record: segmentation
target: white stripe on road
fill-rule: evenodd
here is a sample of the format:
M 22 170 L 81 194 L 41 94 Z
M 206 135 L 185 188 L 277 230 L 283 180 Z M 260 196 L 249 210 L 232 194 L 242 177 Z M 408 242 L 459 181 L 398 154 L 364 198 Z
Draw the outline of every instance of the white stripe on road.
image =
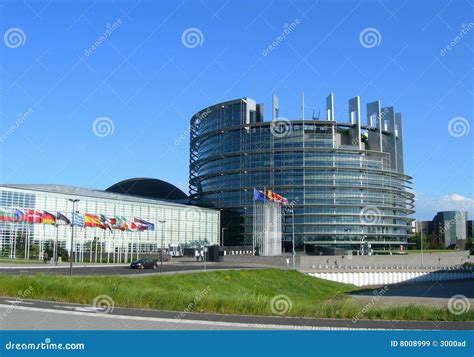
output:
M 12 304 L 15 305 L 20 304 L 33 305 L 35 304 L 31 302 L 27 302 L 22 300 L 4 300 L 4 301 Z
M 359 328 L 337 327 L 326 327 L 304 326 L 288 325 L 266 324 L 241 323 L 233 322 L 210 321 L 178 319 L 179 318 L 173 319 L 150 317 L 135 316 L 117 315 L 113 315 L 101 313 L 90 313 L 75 311 L 58 310 L 54 309 L 19 306 L 18 306 L 13 307 L 13 309 L 18 310 L 35 311 L 39 312 L 63 314 L 68 315 L 75 315 L 91 317 L 103 317 L 113 319 L 126 320 L 145 321 L 180 324 L 180 323 L 187 324 L 209 326 L 223 326 L 239 328 L 272 329 L 297 330 L 359 330 Z M 11 305 L 0 304 L 0 308 L 7 308 L 12 309 Z

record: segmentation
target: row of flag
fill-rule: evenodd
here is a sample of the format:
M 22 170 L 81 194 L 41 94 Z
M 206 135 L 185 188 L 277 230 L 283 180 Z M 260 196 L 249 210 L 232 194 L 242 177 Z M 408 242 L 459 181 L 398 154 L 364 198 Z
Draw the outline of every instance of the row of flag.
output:
M 258 190 L 254 188 L 254 200 L 257 201 L 269 202 L 273 202 L 286 205 L 287 203 L 288 205 L 288 199 L 285 198 L 271 190 Z
M 26 210 L 14 209 L 4 209 L 0 208 L 0 221 L 14 223 L 38 223 L 54 225 L 72 225 L 82 227 L 93 227 L 110 230 L 115 229 L 123 231 L 154 231 L 154 224 L 141 219 L 136 218 L 129 220 L 122 216 L 118 216 L 108 217 L 104 215 L 98 215 L 87 213 L 75 213 L 68 216 L 60 212 L 53 213 L 46 211 L 39 211 L 31 209 Z

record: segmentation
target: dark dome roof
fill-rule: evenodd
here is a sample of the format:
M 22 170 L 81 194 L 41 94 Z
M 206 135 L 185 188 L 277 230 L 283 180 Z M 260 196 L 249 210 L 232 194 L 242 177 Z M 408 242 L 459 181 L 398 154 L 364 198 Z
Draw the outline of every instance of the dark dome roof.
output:
M 188 196 L 181 190 L 175 186 L 167 182 L 158 179 L 148 178 L 132 178 L 117 183 L 109 187 L 104 191 L 137 196 L 138 196 L 156 199 L 173 200 L 187 200 Z

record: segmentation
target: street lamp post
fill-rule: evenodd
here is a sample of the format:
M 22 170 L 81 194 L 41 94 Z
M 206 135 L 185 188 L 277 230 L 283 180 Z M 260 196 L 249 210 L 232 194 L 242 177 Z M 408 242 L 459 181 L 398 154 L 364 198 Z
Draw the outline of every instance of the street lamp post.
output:
M 227 227 L 223 227 L 221 230 L 221 244 L 219 245 L 224 246 L 224 236 L 225 230 L 229 230 L 228 229 Z
M 292 216 L 292 268 L 295 269 L 295 227 L 294 214 L 294 210 L 293 206 L 291 210 Z
M 420 233 L 420 240 L 421 256 L 421 267 L 423 268 L 424 263 L 423 258 L 423 233 L 421 228 Z
M 75 210 L 75 204 L 81 200 L 77 199 L 69 199 L 70 203 L 71 201 L 73 206 L 71 220 L 71 233 L 70 252 L 70 276 L 72 276 L 73 272 L 73 253 L 74 235 L 74 231 L 75 215 L 76 211 Z
M 159 223 L 161 223 L 161 243 L 160 260 L 160 272 L 163 273 L 163 255 L 164 237 L 164 222 L 165 224 L 166 220 L 159 220 Z
M 361 243 L 361 247 L 360 249 L 361 255 L 365 255 L 364 252 L 365 251 L 364 246 L 365 240 L 367 237 L 365 234 L 363 237 L 362 235 Z

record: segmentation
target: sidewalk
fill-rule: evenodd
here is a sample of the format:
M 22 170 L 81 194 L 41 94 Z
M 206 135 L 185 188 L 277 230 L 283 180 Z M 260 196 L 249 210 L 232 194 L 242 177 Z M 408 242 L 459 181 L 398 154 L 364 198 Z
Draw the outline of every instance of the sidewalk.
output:
M 36 264 L 32 263 L 27 264 L 15 263 L 5 263 L 1 262 L 0 267 L 2 269 L 54 269 L 69 268 L 69 262 L 63 262 L 56 266 L 55 265 L 40 263 Z M 127 266 L 131 263 L 80 263 L 74 262 L 74 267 L 100 267 L 111 266 L 109 267 L 118 266 Z

